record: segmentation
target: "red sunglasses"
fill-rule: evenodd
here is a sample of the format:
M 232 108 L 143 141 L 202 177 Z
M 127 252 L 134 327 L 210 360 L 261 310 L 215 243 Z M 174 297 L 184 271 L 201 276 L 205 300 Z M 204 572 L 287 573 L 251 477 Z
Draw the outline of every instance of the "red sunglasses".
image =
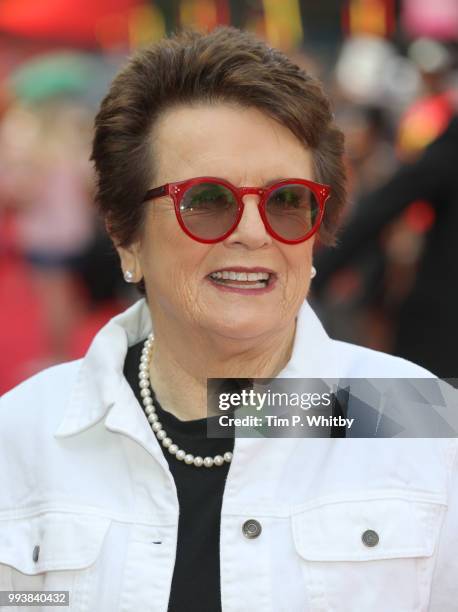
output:
M 253 187 L 236 187 L 226 180 L 212 177 L 200 177 L 163 185 L 148 191 L 142 202 L 170 195 L 174 203 L 177 220 L 183 231 L 191 238 L 202 243 L 214 243 L 225 240 L 237 227 L 242 217 L 244 209 L 243 196 L 253 194 L 260 196 L 258 209 L 266 229 L 273 238 L 287 244 L 295 244 L 308 240 L 318 229 L 324 216 L 324 206 L 331 193 L 329 186 L 303 179 L 283 179 L 265 188 Z

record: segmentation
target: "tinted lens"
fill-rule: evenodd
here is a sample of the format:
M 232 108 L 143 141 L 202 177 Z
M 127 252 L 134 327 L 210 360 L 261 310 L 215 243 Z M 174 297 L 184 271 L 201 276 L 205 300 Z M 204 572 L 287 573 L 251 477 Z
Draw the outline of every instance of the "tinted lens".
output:
M 183 222 L 189 231 L 198 238 L 211 240 L 219 238 L 231 229 L 237 218 L 238 208 L 236 199 L 233 193 L 225 186 L 217 183 L 206 182 L 194 185 L 185 192 L 180 204 L 180 211 Z
M 305 186 L 300 184 L 293 184 L 280 187 L 272 192 L 267 200 L 265 208 L 267 219 L 272 229 L 280 236 L 288 240 L 297 240 L 302 238 L 308 234 L 315 226 L 318 220 L 320 209 L 318 201 L 312 190 Z

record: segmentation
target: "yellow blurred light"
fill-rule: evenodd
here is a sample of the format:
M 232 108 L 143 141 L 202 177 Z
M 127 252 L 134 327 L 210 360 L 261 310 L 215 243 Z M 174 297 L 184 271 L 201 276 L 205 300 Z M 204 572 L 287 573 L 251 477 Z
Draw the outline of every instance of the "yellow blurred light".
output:
M 384 37 L 391 33 L 392 27 L 392 0 L 350 0 L 348 8 L 348 29 L 351 34 L 369 34 Z
M 142 5 L 133 8 L 130 12 L 129 19 L 129 35 L 130 45 L 132 49 L 142 47 L 160 39 L 165 36 L 165 23 L 164 18 L 160 10 L 153 5 Z
M 264 13 L 265 17 L 265 29 L 267 39 L 272 46 L 280 48 L 286 51 L 296 48 L 300 45 L 303 39 L 303 33 L 299 2 L 298 0 L 263 0 Z

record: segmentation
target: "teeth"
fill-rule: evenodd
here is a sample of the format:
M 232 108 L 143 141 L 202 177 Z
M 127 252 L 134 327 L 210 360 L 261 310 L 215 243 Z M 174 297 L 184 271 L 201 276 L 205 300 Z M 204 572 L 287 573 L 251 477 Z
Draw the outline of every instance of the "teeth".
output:
M 247 285 L 234 282 L 235 283 L 227 283 L 226 286 L 231 287 L 245 289 L 250 288 L 248 289 L 265 288 L 266 286 L 267 285 L 263 282 L 257 282 L 247 287 Z
M 221 272 L 215 272 L 211 273 L 210 277 L 217 279 L 229 280 L 246 281 L 268 281 L 270 274 L 263 272 L 250 273 L 230 271 L 225 270 Z

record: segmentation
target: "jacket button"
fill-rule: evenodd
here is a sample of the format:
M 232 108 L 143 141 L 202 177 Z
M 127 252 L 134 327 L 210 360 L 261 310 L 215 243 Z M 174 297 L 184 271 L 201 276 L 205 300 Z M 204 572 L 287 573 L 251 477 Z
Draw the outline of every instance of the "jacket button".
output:
M 39 557 L 40 547 L 39 545 L 36 545 L 33 550 L 33 561 L 36 562 L 37 562 Z
M 255 538 L 259 536 L 262 530 L 261 524 L 257 520 L 253 519 L 249 519 L 243 523 L 242 530 L 244 536 L 250 539 Z
M 365 531 L 362 535 L 362 540 L 365 545 L 369 547 L 373 547 L 377 545 L 379 542 L 379 536 L 376 531 L 370 529 Z

